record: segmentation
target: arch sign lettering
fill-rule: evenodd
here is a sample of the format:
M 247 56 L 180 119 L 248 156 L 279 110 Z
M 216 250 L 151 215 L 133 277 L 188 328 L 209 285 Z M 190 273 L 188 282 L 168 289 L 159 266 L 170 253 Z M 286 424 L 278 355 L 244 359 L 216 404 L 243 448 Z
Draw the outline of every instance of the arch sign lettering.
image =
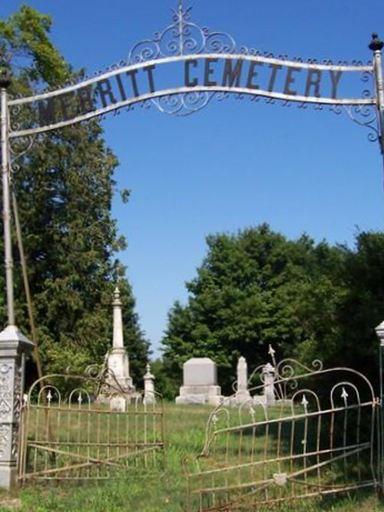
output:
M 1 137 L 6 274 L 9 323 L 13 324 L 12 258 L 10 248 L 9 201 L 9 145 L 14 141 L 28 140 L 39 134 L 108 114 L 132 109 L 137 104 L 154 107 L 165 113 L 182 116 L 197 112 L 214 100 L 222 100 L 230 96 L 240 99 L 247 97 L 254 101 L 265 101 L 269 103 L 295 104 L 300 108 L 330 109 L 338 114 L 346 112 L 353 121 L 369 129 L 369 139 L 378 141 L 382 152 L 384 147 L 384 91 L 381 52 L 384 45 L 375 33 L 369 46 L 373 53 L 373 60 L 367 63 L 357 61 L 353 63 L 294 59 L 262 52 L 238 45 L 229 34 L 201 28 L 191 20 L 191 9 L 184 9 L 180 2 L 170 25 L 152 39 L 146 39 L 136 44 L 129 53 L 127 60 L 111 67 L 106 71 L 56 90 L 42 92 L 31 97 L 11 98 L 6 94 L 9 81 L 6 72 L 0 76 L 1 98 Z

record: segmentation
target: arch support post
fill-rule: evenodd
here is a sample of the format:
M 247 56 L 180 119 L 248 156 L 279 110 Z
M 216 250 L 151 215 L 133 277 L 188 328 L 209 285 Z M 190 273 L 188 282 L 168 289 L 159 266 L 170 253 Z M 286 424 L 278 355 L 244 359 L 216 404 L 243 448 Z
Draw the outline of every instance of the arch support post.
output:
M 379 138 L 380 147 L 382 155 L 384 156 L 384 82 L 383 75 L 382 52 L 384 46 L 384 42 L 380 40 L 377 34 L 373 32 L 371 41 L 369 47 L 373 52 L 373 65 L 375 78 L 376 100 L 376 104 L 378 112 Z
M 374 52 L 373 63 L 375 79 L 376 101 L 378 120 L 378 125 L 379 133 L 378 137 L 384 166 L 384 80 L 383 75 L 382 52 L 384 46 L 384 42 L 379 39 L 378 34 L 373 33 L 369 48 Z M 384 321 L 380 325 L 375 328 L 377 336 L 380 342 L 379 353 L 379 360 L 380 398 L 378 444 L 378 465 L 379 483 L 382 494 L 384 491 L 384 403 L 384 367 L 383 369 L 384 362 L 383 358 L 384 352 Z
M 0 65 L 0 96 L 1 110 L 0 114 L 1 118 L 1 163 L 2 177 L 3 221 L 4 243 L 4 254 L 6 289 L 7 319 L 8 325 L 15 325 L 14 301 L 13 284 L 13 264 L 11 234 L 11 218 L 10 195 L 10 173 L 9 150 L 9 128 L 8 105 L 8 88 L 11 83 L 11 75 L 8 67 L 3 61 Z
M 17 471 L 20 453 L 20 445 L 22 402 L 24 375 L 24 367 L 25 355 L 35 346 L 17 328 L 15 324 L 13 271 L 13 265 L 11 231 L 10 169 L 9 154 L 9 137 L 8 88 L 11 83 L 9 67 L 4 61 L 0 61 L 0 108 L 1 157 L 3 214 L 4 253 L 7 314 L 7 326 L 0 334 L 0 488 L 10 490 L 17 485 Z

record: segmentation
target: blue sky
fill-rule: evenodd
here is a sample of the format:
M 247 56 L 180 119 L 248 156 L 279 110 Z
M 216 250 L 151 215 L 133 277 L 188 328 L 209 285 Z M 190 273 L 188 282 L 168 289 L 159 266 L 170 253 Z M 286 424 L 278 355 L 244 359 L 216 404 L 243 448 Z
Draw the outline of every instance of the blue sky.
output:
M 118 187 L 132 189 L 131 201 L 124 206 L 116 195 L 112 211 L 118 220 L 120 233 L 128 237 L 128 249 L 119 256 L 126 265 L 136 298 L 142 326 L 156 351 L 166 324 L 167 312 L 175 300 L 186 301 L 185 282 L 193 277 L 206 252 L 205 236 L 210 233 L 235 230 L 264 222 L 291 238 L 306 232 L 317 240 L 352 244 L 356 230 L 382 229 L 384 206 L 381 158 L 377 144 L 367 141 L 367 130 L 357 126 L 345 115 L 338 116 L 328 111 L 321 112 L 231 99 L 223 102 L 213 102 L 204 110 L 187 118 L 176 118 L 141 108 L 105 120 L 106 139 L 119 158 L 120 166 L 116 173 Z M 384 10 L 382 1 L 338 0 L 253 1 L 249 0 L 194 0 L 193 19 L 200 25 L 230 33 L 239 44 L 294 57 L 342 60 L 370 60 L 371 54 L 367 47 L 372 30 L 384 35 Z M 174 0 L 131 1 L 127 0 L 30 0 L 28 4 L 53 16 L 52 39 L 75 68 L 84 67 L 91 73 L 126 58 L 131 47 L 138 41 L 149 37 L 169 24 Z M 1 0 L 0 16 L 7 16 L 23 3 L 15 0 Z

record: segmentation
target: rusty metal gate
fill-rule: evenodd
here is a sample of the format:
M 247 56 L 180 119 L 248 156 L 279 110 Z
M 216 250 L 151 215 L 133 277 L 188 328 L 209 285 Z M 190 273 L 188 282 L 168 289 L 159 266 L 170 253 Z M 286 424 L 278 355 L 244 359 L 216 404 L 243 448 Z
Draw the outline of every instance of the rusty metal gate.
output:
M 21 450 L 19 461 L 19 478 L 22 484 L 29 481 L 102 480 L 119 476 L 139 474 L 146 475 L 164 468 L 164 443 L 163 408 L 161 397 L 157 394 L 144 398 L 141 392 L 132 392 L 130 398 L 115 384 L 111 375 L 107 375 L 103 371 L 101 379 L 100 374 L 80 376 L 66 375 L 49 375 L 35 382 L 26 396 L 22 411 Z
M 380 419 L 379 404 L 370 381 L 363 374 L 348 368 L 323 369 L 319 360 L 313 363 L 313 368 L 309 368 L 292 359 L 285 359 L 275 366 L 274 396 L 272 401 L 265 398 L 265 382 L 251 390 L 252 397 L 239 404 L 234 395 L 213 411 L 207 423 L 205 444 L 201 454 L 196 460 L 194 470 L 188 475 L 189 493 L 189 511 L 246 511 L 257 510 L 259 506 L 287 501 L 347 492 L 363 488 L 377 488 L 379 468 L 377 455 L 380 451 L 379 426 Z M 252 374 L 251 379 L 259 375 L 257 371 Z

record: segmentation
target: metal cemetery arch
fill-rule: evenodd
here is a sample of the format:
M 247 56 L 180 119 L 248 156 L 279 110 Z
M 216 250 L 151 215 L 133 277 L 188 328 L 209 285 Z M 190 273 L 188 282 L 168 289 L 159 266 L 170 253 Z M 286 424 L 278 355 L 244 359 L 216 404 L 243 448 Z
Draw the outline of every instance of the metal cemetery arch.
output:
M 131 109 L 136 104 L 155 106 L 162 112 L 174 115 L 189 115 L 204 107 L 215 98 L 221 100 L 230 95 L 240 98 L 247 96 L 254 100 L 265 99 L 267 103 L 281 102 L 285 104 L 295 103 L 299 108 L 307 108 L 309 104 L 319 111 L 326 107 L 339 114 L 345 111 L 354 122 L 369 129 L 369 140 L 378 141 L 383 154 L 384 149 L 384 89 L 381 52 L 384 45 L 375 33 L 369 46 L 374 53 L 373 62 L 365 64 L 358 60 L 353 63 L 311 60 L 305 63 L 299 57 L 293 60 L 237 45 L 231 35 L 200 27 L 191 20 L 191 8 L 185 9 L 180 2 L 170 25 L 150 39 L 139 42 L 131 50 L 127 60 L 113 66 L 107 71 L 56 90 L 46 91 L 30 97 L 9 98 L 7 91 L 11 81 L 7 67 L 0 68 L 1 111 L 1 142 L 4 232 L 8 324 L 15 325 L 13 298 L 13 264 L 11 250 L 9 177 L 11 164 L 10 154 L 17 158 L 20 142 L 24 152 L 38 135 L 113 112 L 118 113 L 122 108 Z M 176 84 L 164 81 L 168 68 L 174 72 L 174 67 L 179 74 Z M 370 78 L 374 78 L 374 92 L 366 87 Z M 25 124 L 18 124 L 19 113 L 24 113 Z M 354 82 L 354 95 L 350 92 Z
M 384 153 L 384 89 L 381 51 L 384 45 L 374 33 L 370 46 L 374 54 L 373 61 L 365 64 L 360 61 L 350 63 L 312 60 L 305 62 L 298 58 L 289 60 L 284 56 L 277 56 L 237 45 L 231 35 L 202 28 L 190 20 L 190 9 L 184 9 L 180 3 L 171 24 L 153 38 L 139 42 L 131 50 L 127 59 L 104 72 L 56 90 L 49 90 L 30 97 L 11 98 L 8 94 L 11 78 L 6 65 L 0 66 L 1 126 L 1 165 L 2 171 L 4 243 L 8 325 L 15 326 L 13 287 L 13 263 L 11 247 L 10 184 L 11 157 L 15 159 L 27 151 L 36 137 L 53 130 L 131 108 L 137 104 L 155 107 L 165 113 L 181 116 L 197 112 L 215 99 L 222 100 L 231 94 L 238 98 L 249 97 L 255 101 L 263 99 L 268 103 L 294 104 L 304 109 L 311 105 L 317 110 L 328 108 L 337 114 L 346 112 L 353 121 L 369 130 L 370 140 L 379 142 L 381 152 Z

